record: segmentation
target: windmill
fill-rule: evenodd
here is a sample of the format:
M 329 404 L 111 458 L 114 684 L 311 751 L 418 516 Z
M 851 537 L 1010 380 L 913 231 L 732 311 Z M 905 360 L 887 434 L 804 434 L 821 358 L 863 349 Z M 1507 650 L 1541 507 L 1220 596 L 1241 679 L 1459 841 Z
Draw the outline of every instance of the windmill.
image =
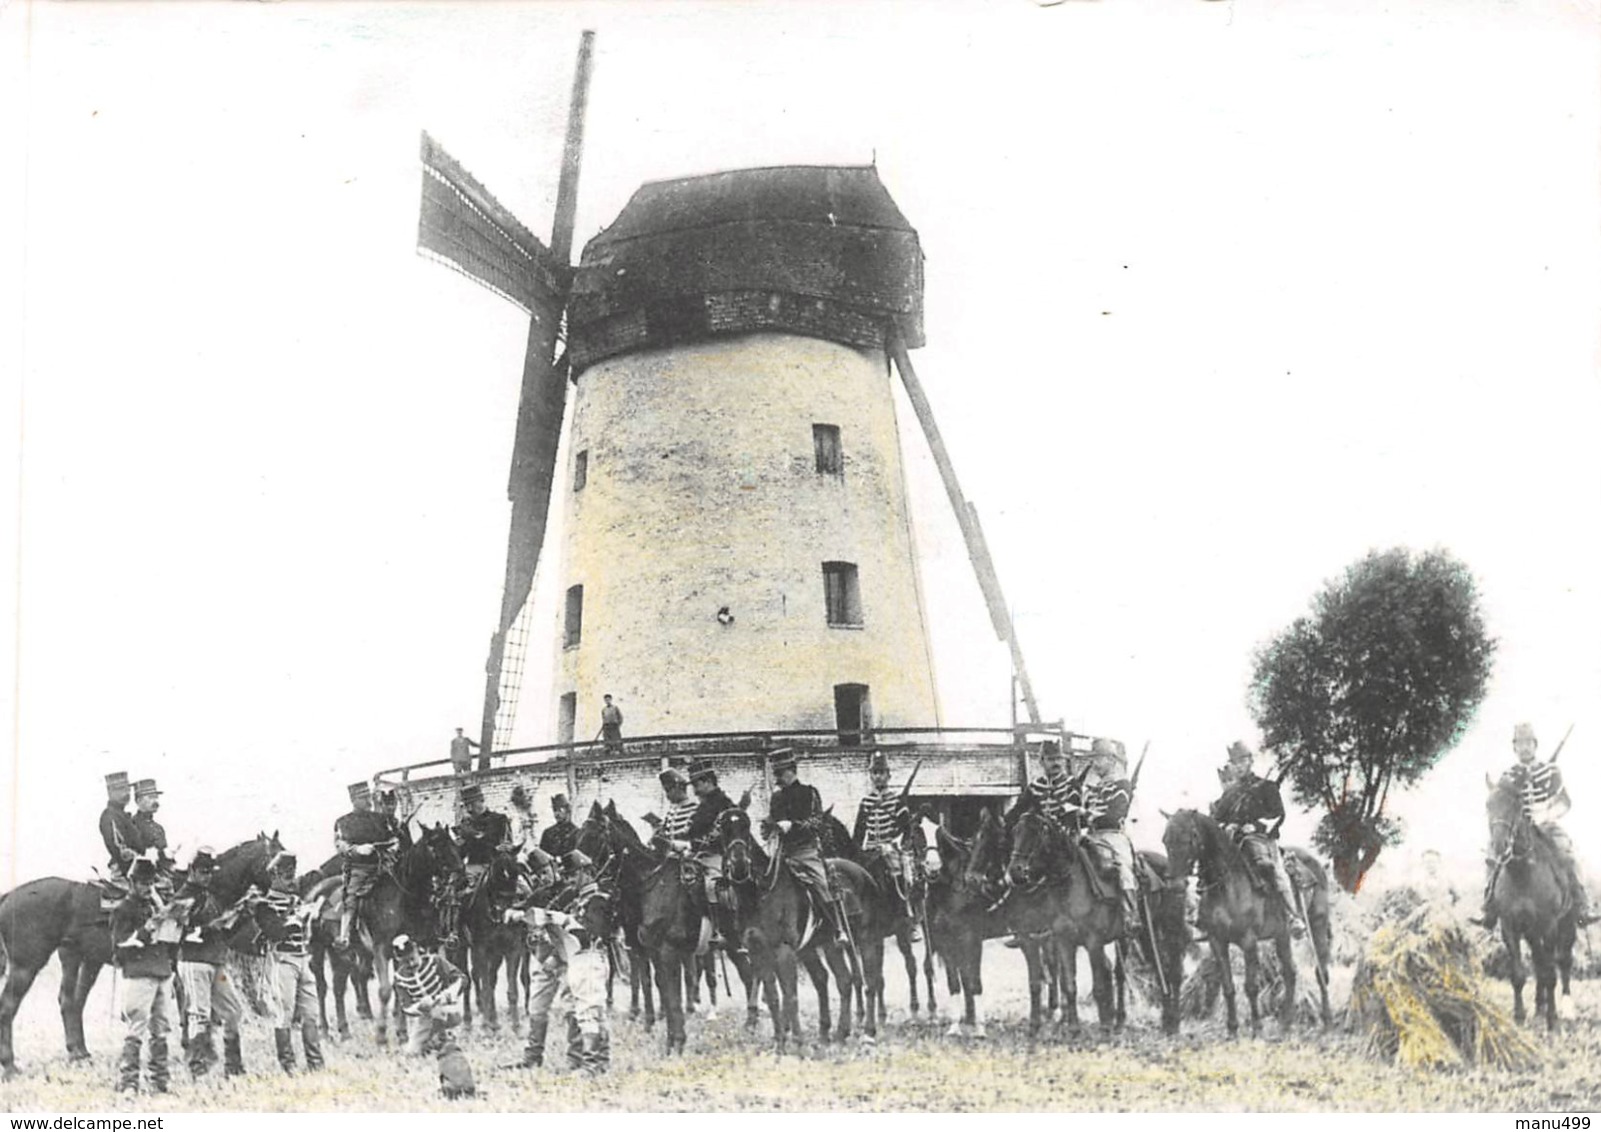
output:
M 560 732 L 570 746 L 580 693 L 589 701 L 618 673 L 678 704 L 703 701 L 679 712 L 680 731 L 723 730 L 722 718 L 755 729 L 817 726 L 816 689 L 833 682 L 841 736 L 868 731 L 867 677 L 828 674 L 839 655 L 854 655 L 897 721 L 938 722 L 930 656 L 923 675 L 900 679 L 928 649 L 888 386 L 872 384 L 892 360 L 936 462 L 998 638 L 1009 647 L 1014 679 L 1032 725 L 1041 722 L 1038 707 L 976 511 L 964 495 L 907 349 L 921 343 L 922 258 L 917 239 L 870 167 L 786 167 L 732 172 L 647 185 L 574 266 L 570 260 L 593 32 L 580 43 L 553 233 L 549 248 L 425 133 L 419 249 L 518 305 L 531 315 L 508 492 L 512 506 L 502 603 L 486 663 L 480 770 L 509 732 L 520 684 L 532 582 L 543 546 L 570 383 L 582 383 L 574 411 L 575 492 L 609 466 L 642 494 L 608 502 L 604 477 L 575 508 L 613 506 L 603 531 L 580 515 L 562 555 L 566 582 L 588 571 L 591 610 L 613 574 L 613 611 L 649 649 L 683 649 L 726 681 L 772 669 L 764 651 L 800 632 L 788 612 L 796 564 L 776 557 L 843 537 L 827 520 L 799 532 L 787 520 L 799 497 L 782 489 L 767 493 L 765 506 L 734 508 L 717 519 L 731 558 L 769 559 L 762 584 L 732 578 L 744 564 L 708 560 L 697 545 L 657 582 L 643 578 L 633 547 L 654 516 L 705 513 L 707 492 L 730 469 L 657 461 L 705 437 L 684 435 L 686 418 L 733 420 L 727 404 L 616 404 L 605 389 L 633 399 L 641 380 L 660 389 L 658 363 L 681 380 L 680 389 L 719 382 L 718 365 L 814 369 L 809 395 L 857 383 L 890 423 L 887 443 L 838 405 L 865 477 L 850 481 L 859 494 L 842 508 L 869 508 L 895 548 L 888 561 L 863 560 L 863 579 L 879 582 L 877 616 L 863 626 L 855 561 L 822 561 L 823 583 L 796 600 L 829 604 L 827 628 L 810 623 L 816 661 L 788 665 L 806 704 L 772 707 L 774 683 L 746 689 L 744 712 L 686 676 L 681 662 L 639 659 L 640 646 L 584 610 L 584 583 L 568 586 L 566 652 L 558 664 Z M 796 421 L 750 421 L 753 440 L 735 460 L 749 477 Z M 684 627 L 685 604 L 702 584 L 746 600 L 711 600 L 703 621 Z M 656 422 L 633 433 L 634 450 L 622 452 L 614 440 L 640 421 Z M 832 430 L 832 460 L 840 461 L 840 425 L 818 422 L 813 430 Z M 590 461 L 582 437 L 593 436 L 611 460 Z M 605 428 L 583 429 L 584 414 L 609 418 Z M 674 487 L 650 496 L 665 467 Z M 735 617 L 775 595 L 782 605 Z M 833 629 L 868 630 L 851 642 Z

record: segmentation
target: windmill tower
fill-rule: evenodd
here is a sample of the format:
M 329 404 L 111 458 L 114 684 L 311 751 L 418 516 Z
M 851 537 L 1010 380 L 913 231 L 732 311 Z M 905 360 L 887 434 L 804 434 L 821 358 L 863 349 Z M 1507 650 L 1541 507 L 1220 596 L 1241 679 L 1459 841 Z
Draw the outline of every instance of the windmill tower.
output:
M 932 664 L 912 540 L 890 368 L 892 335 L 921 345 L 922 259 L 918 239 L 871 167 L 784 167 L 733 171 L 645 185 L 582 254 L 567 313 L 574 388 L 560 568 L 563 603 L 552 705 L 561 743 L 588 738 L 606 693 L 624 705 L 631 734 L 836 728 L 849 736 L 872 726 L 931 726 L 939 721 Z

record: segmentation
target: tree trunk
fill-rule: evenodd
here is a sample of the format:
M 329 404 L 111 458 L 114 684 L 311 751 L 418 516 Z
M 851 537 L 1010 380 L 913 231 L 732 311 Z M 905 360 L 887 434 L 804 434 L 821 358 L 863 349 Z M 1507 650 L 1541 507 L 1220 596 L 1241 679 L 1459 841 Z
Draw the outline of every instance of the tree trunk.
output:
M 1380 851 L 1379 846 L 1368 849 L 1355 847 L 1335 854 L 1333 858 L 1333 868 L 1336 881 L 1342 889 L 1352 895 L 1358 893 L 1367 873 L 1376 861 Z

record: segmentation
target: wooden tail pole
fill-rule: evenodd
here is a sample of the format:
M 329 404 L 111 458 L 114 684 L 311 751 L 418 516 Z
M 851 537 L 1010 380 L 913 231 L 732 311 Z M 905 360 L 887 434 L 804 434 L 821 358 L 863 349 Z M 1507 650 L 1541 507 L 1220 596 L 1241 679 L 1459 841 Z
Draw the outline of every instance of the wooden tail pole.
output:
M 1041 717 L 1014 628 L 975 510 L 964 497 L 929 402 L 912 366 L 904 340 L 898 329 L 890 328 L 888 344 L 911 403 L 926 437 L 963 536 L 997 636 L 1009 646 L 1014 671 L 1032 725 L 1040 725 Z

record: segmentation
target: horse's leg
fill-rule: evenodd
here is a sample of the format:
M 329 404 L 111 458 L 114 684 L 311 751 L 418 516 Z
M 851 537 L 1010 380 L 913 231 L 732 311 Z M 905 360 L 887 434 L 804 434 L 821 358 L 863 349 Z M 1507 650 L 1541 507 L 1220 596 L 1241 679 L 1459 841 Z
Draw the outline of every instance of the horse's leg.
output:
M 85 1040 L 83 1016 L 90 996 L 99 976 L 103 963 L 91 953 L 84 956 L 79 967 L 74 996 L 71 1006 L 73 1031 L 78 1041 L 77 1052 L 73 1060 L 88 1060 L 91 1056 Z
M 388 1043 L 388 1027 L 393 991 L 391 983 L 389 944 L 387 940 L 380 942 L 375 940 L 373 963 L 379 986 L 379 1008 L 375 1013 L 376 1028 L 374 1037 L 377 1045 L 385 1047 Z
M 908 1008 L 910 1016 L 915 1019 L 921 1012 L 917 963 L 909 927 L 903 926 L 895 935 L 896 946 L 902 957 L 907 974 L 909 991 L 909 1003 Z
M 1261 1027 L 1258 994 L 1260 984 L 1257 940 L 1254 935 L 1248 933 L 1241 945 L 1244 959 L 1245 981 L 1245 992 L 1250 1012 L 1251 1031 L 1253 1036 L 1259 1035 Z
M 1104 946 L 1087 946 L 1085 949 L 1088 955 L 1092 978 L 1092 996 L 1096 1006 L 1098 1024 L 1103 1035 L 1110 1032 L 1114 1018 L 1112 978 L 1108 965 Z
M 781 943 L 775 947 L 771 961 L 778 997 L 778 1008 L 774 1013 L 778 1054 L 784 1053 L 788 1039 L 792 1036 L 798 1044 L 804 1041 L 799 1025 L 798 1004 L 798 964 L 792 947 Z
M 70 1060 L 83 1060 L 88 1058 L 87 1050 L 83 1050 L 84 1038 L 81 1010 L 77 1008 L 77 994 L 82 955 L 76 943 L 63 942 L 58 951 L 61 970 L 60 986 L 58 992 L 58 1005 L 62 1020 L 67 1052 Z
M 1045 980 L 1045 961 L 1040 945 L 1032 940 L 1024 944 L 1022 948 L 1025 960 L 1029 993 L 1029 1034 L 1031 1038 L 1037 1036 L 1041 1025 L 1042 995 L 1043 984 Z
M 1555 960 L 1550 932 L 1530 941 L 1532 963 L 1534 967 L 1536 982 L 1536 1012 L 1545 1018 L 1548 1031 L 1556 1030 L 1556 979 Z
M 1293 1028 L 1299 1010 L 1298 989 L 1298 975 L 1295 964 L 1291 939 L 1287 930 L 1275 937 L 1275 950 L 1284 982 L 1284 993 L 1279 1012 L 1280 1026 L 1286 1033 Z
M 513 937 L 504 951 L 504 961 L 506 965 L 508 1011 L 513 1032 L 520 1035 L 522 1031 L 519 1007 L 519 988 L 522 964 L 526 962 L 526 953 L 521 945 L 521 940 Z
M 335 1012 L 335 1026 L 337 1034 L 341 1040 L 349 1039 L 350 1034 L 346 1002 L 346 993 L 352 981 L 352 965 L 347 961 L 336 960 L 332 964 L 332 989 Z
M 4 990 L 0 994 L 0 1077 L 8 1079 L 15 1074 L 15 1065 L 13 1045 L 13 1020 L 22 1001 L 37 975 L 39 968 L 22 965 L 13 954 L 10 958 Z
M 1222 938 L 1220 932 L 1214 927 L 1211 932 L 1210 945 L 1226 1005 L 1227 1029 L 1230 1037 L 1236 1037 L 1238 1032 L 1238 1019 L 1235 988 L 1228 944 Z
M 671 945 L 666 945 L 656 956 L 656 975 L 662 1010 L 667 1022 L 667 1047 L 669 1053 L 682 1052 L 686 1043 L 686 1036 L 682 990 L 682 973 L 683 955 Z
M 818 1001 L 818 1041 L 826 1045 L 833 1031 L 832 1008 L 830 997 L 828 968 L 818 954 L 819 947 L 814 947 L 797 956 L 798 963 L 806 970 L 816 992 Z M 850 1007 L 848 981 L 842 985 L 842 1009 L 848 1017 Z M 797 1036 L 799 1036 L 798 1002 L 796 1006 L 797 1022 Z
M 308 965 L 313 977 L 318 1008 L 318 1024 L 320 1033 L 325 1036 L 329 1034 L 327 1009 L 328 975 L 326 968 L 327 950 L 321 940 L 320 933 L 314 926 L 310 945 Z
M 866 994 L 862 972 L 845 949 L 841 947 L 825 947 L 823 955 L 840 991 L 841 1004 L 836 1036 L 841 1043 L 850 1037 L 852 1026 L 852 1003 L 859 996 L 864 1000 L 863 1023 L 871 1034 L 876 1032 L 876 1027 L 867 1018 L 865 1007 Z
M 1514 998 L 1514 1020 L 1522 1024 L 1526 1019 L 1526 1013 L 1523 997 L 1523 990 L 1525 979 L 1525 971 L 1523 965 L 1521 940 L 1515 928 L 1503 919 L 1502 924 L 1502 934 L 1509 961 L 1509 980 L 1512 986 Z
M 647 1032 L 653 1029 L 656 1021 L 654 982 L 651 957 L 641 944 L 630 944 L 630 951 L 632 978 L 633 986 L 643 1000 L 643 1024 Z

